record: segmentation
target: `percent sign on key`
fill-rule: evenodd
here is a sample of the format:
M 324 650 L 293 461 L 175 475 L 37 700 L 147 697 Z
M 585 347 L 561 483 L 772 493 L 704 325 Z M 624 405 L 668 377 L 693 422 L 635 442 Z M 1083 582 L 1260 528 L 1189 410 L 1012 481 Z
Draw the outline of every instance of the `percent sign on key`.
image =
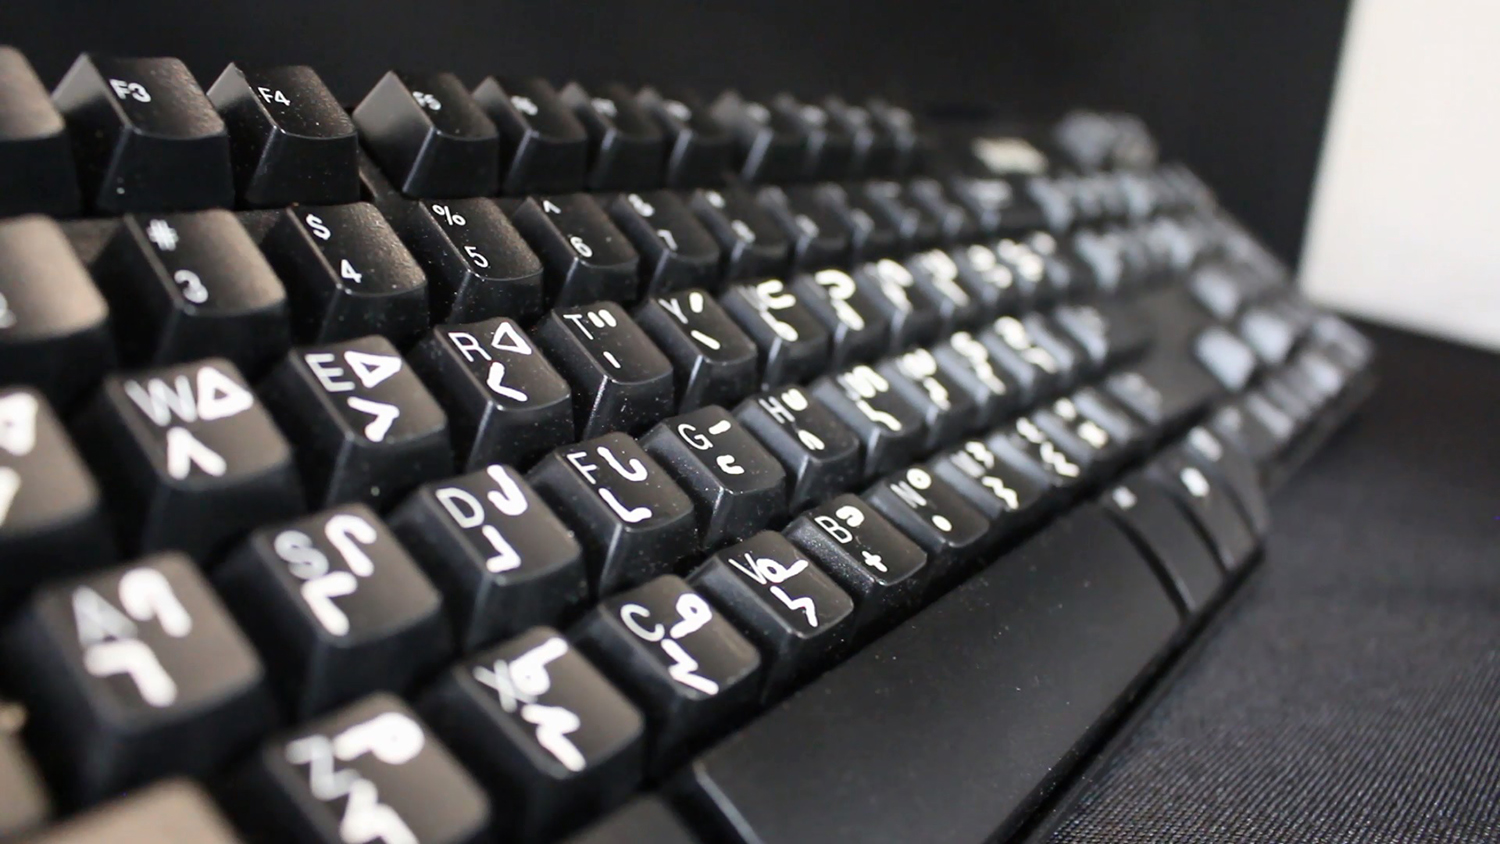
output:
M 447 220 L 449 224 L 456 226 L 465 226 L 466 220 L 463 216 L 453 212 L 449 206 L 441 204 L 435 204 L 430 207 L 434 214 Z

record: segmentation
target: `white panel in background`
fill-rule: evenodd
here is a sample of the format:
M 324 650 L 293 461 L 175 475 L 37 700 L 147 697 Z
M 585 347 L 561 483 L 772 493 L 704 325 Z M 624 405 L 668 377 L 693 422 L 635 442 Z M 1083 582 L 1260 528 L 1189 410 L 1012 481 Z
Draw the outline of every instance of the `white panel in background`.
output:
M 1355 0 L 1344 48 L 1331 117 L 1315 191 L 1301 273 L 1304 289 L 1317 301 L 1362 317 L 1500 350 L 1500 0 Z

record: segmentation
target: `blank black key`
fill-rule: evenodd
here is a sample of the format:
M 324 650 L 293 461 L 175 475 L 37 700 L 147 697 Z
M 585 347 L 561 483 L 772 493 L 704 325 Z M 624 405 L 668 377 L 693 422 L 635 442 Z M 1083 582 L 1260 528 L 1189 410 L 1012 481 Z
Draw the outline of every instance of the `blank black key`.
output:
M 51 96 L 67 120 L 86 204 L 105 214 L 136 210 L 185 210 L 232 205 L 233 197 L 229 140 L 225 125 L 184 64 L 175 58 L 117 58 L 85 53 L 78 58 Z
M 114 556 L 100 491 L 68 437 L 59 419 L 39 392 L 27 387 L 0 388 L 0 561 L 0 606 L 9 606 L 43 580 L 72 574 L 105 564 Z
M 12 47 L 0 46 L 0 216 L 34 212 L 63 216 L 75 214 L 79 210 L 80 196 L 66 124 L 23 54 Z
M 895 353 L 915 345 L 923 345 L 935 341 L 942 330 L 942 316 L 936 300 L 929 295 L 929 291 L 919 286 L 912 272 L 900 262 L 887 258 L 857 266 L 853 275 L 857 283 L 890 324 L 889 351 Z
M 606 209 L 614 223 L 630 241 L 640 257 L 640 273 L 647 294 L 662 294 L 694 287 L 715 287 L 719 277 L 721 254 L 717 243 L 683 201 L 669 191 L 623 192 L 607 202 Z
M 300 342 L 338 341 L 376 332 L 403 344 L 413 339 L 428 326 L 429 307 L 426 276 L 381 214 L 368 202 L 331 206 L 299 206 L 278 212 L 254 212 L 241 218 L 286 286 L 291 305 L 294 336 Z
M 205 561 L 254 525 L 291 517 L 303 511 L 303 497 L 291 449 L 236 367 L 220 358 L 111 376 L 78 422 L 75 438 L 97 472 L 117 517 L 115 525 L 127 550 L 179 549 Z
M 830 351 L 829 366 L 838 367 L 872 360 L 882 355 L 889 347 L 890 323 L 885 310 L 872 301 L 870 291 L 860 287 L 847 272 L 837 269 L 825 269 L 795 279 L 791 287 L 799 299 L 827 330 L 830 336 Z
M 757 650 L 702 596 L 676 575 L 663 575 L 638 588 L 605 599 L 574 627 L 569 635 L 576 647 L 644 710 L 650 734 L 650 768 L 659 771 L 669 770 L 715 732 L 729 727 L 755 705 L 760 690 L 761 659 Z
M 941 373 L 946 377 L 946 381 L 965 393 L 975 409 L 970 431 L 983 430 L 999 422 L 1001 418 L 1020 402 L 1020 392 L 1009 378 L 1005 369 L 990 353 L 985 345 L 968 332 L 957 332 L 944 341 L 930 348 Z
M 354 123 L 312 68 L 298 65 L 245 69 L 231 62 L 206 94 L 225 122 L 230 138 L 237 192 L 246 206 L 269 207 L 297 202 L 327 204 L 354 202 L 359 199 L 357 167 L 358 141 Z
M 57 406 L 67 411 L 114 364 L 115 354 L 108 329 L 109 309 L 57 223 L 39 215 L 0 221 L 0 384 L 29 384 L 38 388 Z
M 1094 508 L 1064 520 L 815 682 L 805 691 L 700 758 L 672 785 L 709 827 L 728 840 L 805 841 L 830 828 L 851 840 L 929 841 L 938 829 L 947 841 L 984 840 L 1008 834 L 1033 813 L 1036 792 L 1055 780 L 1095 735 L 1096 726 L 1138 682 L 1179 629 L 1179 615 L 1148 565 L 1122 533 Z M 941 799 L 913 800 L 913 785 Z M 891 683 L 892 666 L 901 666 L 901 683 Z M 809 736 L 816 736 L 817 752 L 809 752 Z
M 500 191 L 508 195 L 569 192 L 583 189 L 588 162 L 588 136 L 583 127 L 549 82 L 540 78 L 509 79 L 502 83 L 488 76 L 473 92 L 473 98 L 500 131 L 503 171 Z
M 802 177 L 807 155 L 807 133 L 800 117 L 792 110 L 768 107 L 762 103 L 746 100 L 733 90 L 718 96 L 710 108 L 712 115 L 730 131 L 736 142 L 736 170 L 739 176 L 748 182 L 777 183 L 797 180 Z
M 760 188 L 757 195 L 762 206 L 779 225 L 789 240 L 793 272 L 822 269 L 846 264 L 851 250 L 851 233 L 854 223 L 848 219 L 842 204 L 828 198 L 826 188 L 822 186 L 790 186 L 786 188 L 772 185 Z
M 962 244 L 980 238 L 982 234 L 978 221 L 967 208 L 952 197 L 943 182 L 928 176 L 912 180 L 905 185 L 905 194 L 908 200 L 936 223 L 939 242 L 946 244 Z
M 916 608 L 926 588 L 930 571 L 925 552 L 863 500 L 851 494 L 842 494 L 799 516 L 782 533 L 854 599 L 856 606 L 852 635 L 859 638 L 887 629 Z
M 1102 509 L 1116 519 L 1152 563 L 1171 591 L 1176 602 L 1188 616 L 1197 615 L 1209 606 L 1223 585 L 1225 576 L 1213 553 L 1193 524 L 1167 493 L 1138 473 L 1117 483 L 1097 500 Z
M 645 753 L 645 726 L 642 714 L 554 629 L 540 627 L 461 662 L 439 680 L 421 700 L 419 709 L 479 779 L 488 785 L 500 810 L 497 832 L 509 840 L 529 843 L 552 839 L 624 801 L 642 777 Z
M 678 408 L 685 413 L 710 404 L 731 406 L 756 388 L 758 348 L 708 293 L 700 289 L 689 289 L 670 294 L 648 297 L 635 312 L 635 320 L 671 362 Z
M 1248 524 L 1257 537 L 1264 538 L 1270 528 L 1271 516 L 1265 493 L 1255 466 L 1249 457 L 1232 443 L 1227 443 L 1207 427 L 1200 425 L 1189 431 L 1183 442 L 1183 452 L 1198 463 L 1206 471 L 1218 473 L 1229 488 Z
M 834 184 L 818 186 L 826 201 L 832 204 L 836 211 L 850 222 L 851 258 L 855 265 L 897 256 L 902 253 L 900 234 L 889 218 L 876 207 L 865 192 L 857 189 L 847 190 L 842 186 Z
M 919 143 L 914 117 L 908 110 L 879 98 L 872 98 L 864 103 L 877 130 L 888 135 L 895 152 L 894 175 L 904 175 L 912 171 L 916 162 Z
M 0 806 L 0 834 L 8 837 L 31 831 L 45 821 L 52 812 L 51 802 L 42 779 L 19 737 L 12 732 L 18 725 L 0 728 L 0 787 L 7 798 Z M 13 703 L 0 702 L 0 712 L 10 717 L 20 712 L 21 717 L 13 720 L 24 722 L 24 709 Z
M 832 123 L 837 124 L 851 140 L 852 154 L 848 172 L 851 177 L 893 175 L 896 151 L 891 138 L 874 124 L 867 109 L 862 106 L 849 104 L 837 96 L 828 96 L 820 104 Z
M 926 435 L 922 442 L 922 451 L 930 451 L 953 442 L 972 427 L 975 421 L 976 406 L 966 391 L 941 367 L 933 354 L 926 348 L 917 348 L 883 362 L 875 370 L 890 384 L 891 389 L 919 412 Z
M 798 682 L 826 665 L 850 640 L 855 606 L 850 597 L 780 534 L 766 531 L 712 555 L 687 578 L 695 589 L 709 598 L 761 651 L 765 664 L 763 700 L 775 700 Z
M 723 407 L 711 406 L 661 421 L 639 440 L 643 448 L 654 457 L 692 498 L 698 514 L 700 543 L 705 550 L 743 539 L 785 518 L 786 509 L 787 477 L 781 465 Z
M 665 146 L 664 136 L 658 123 L 638 102 L 626 87 L 618 83 L 609 83 L 598 87 L 592 96 L 576 82 L 571 82 L 558 93 L 562 101 L 572 108 L 589 137 L 589 171 L 586 184 L 590 190 L 642 190 L 660 186 Z
M 1147 470 L 1146 476 L 1170 494 L 1179 505 L 1190 514 L 1214 550 L 1221 565 L 1229 572 L 1236 572 L 1245 565 L 1256 550 L 1258 541 L 1235 502 L 1227 485 L 1214 473 L 1203 471 L 1188 453 L 1184 445 L 1166 450 Z
M 559 307 L 602 300 L 631 301 L 637 296 L 639 257 L 626 236 L 617 229 L 593 197 L 585 194 L 531 197 L 510 211 L 514 224 L 543 262 L 547 293 L 553 305 Z
M 451 649 L 448 625 L 442 613 L 443 599 L 380 519 L 364 505 L 352 504 L 257 530 L 214 573 L 215 582 L 244 628 L 266 659 L 272 682 L 293 715 L 299 720 L 377 690 L 405 691 L 414 679 L 425 676 L 447 657 Z
M 991 533 L 991 522 L 943 479 L 922 466 L 914 466 L 887 476 L 871 486 L 863 495 L 866 501 L 905 533 L 928 554 L 932 580 L 940 586 L 949 583 L 980 555 Z
M 276 274 L 237 219 L 228 210 L 214 209 L 206 211 L 125 216 L 92 268 L 95 279 L 111 306 L 113 328 L 126 365 L 138 366 L 170 364 L 217 354 L 226 357 L 244 372 L 258 375 L 291 346 L 287 294 Z
M 489 799 L 453 756 L 405 704 L 390 694 L 374 694 L 317 720 L 273 737 L 237 770 L 222 793 L 236 820 L 261 839 L 287 839 L 325 844 L 345 844 L 348 840 L 395 842 L 440 842 L 444 844 L 477 844 L 488 841 L 494 816 Z
M 412 350 L 409 361 L 446 412 L 460 469 L 473 470 L 497 461 L 526 466 L 551 449 L 575 439 L 571 388 L 512 319 L 500 317 L 485 322 L 438 326 Z
M 1145 351 L 1153 339 L 1150 324 L 1128 301 L 1104 300 L 1093 304 L 1060 306 L 1053 313 L 1053 320 L 1072 341 L 1086 353 L 1089 364 L 1096 369 L 1110 367 L 1123 360 L 1132 358 Z
M 794 513 L 852 487 L 861 476 L 861 444 L 854 432 L 826 407 L 798 386 L 790 386 L 748 399 L 736 408 L 735 415 L 781 463 L 788 475 L 788 511 Z
M 473 321 L 504 314 L 527 322 L 541 315 L 545 307 L 542 263 L 496 203 L 486 198 L 413 201 L 394 199 L 381 206 L 427 274 L 432 318 L 444 321 Z
M 919 408 L 892 387 L 891 382 L 868 365 L 857 365 L 849 370 L 820 379 L 811 386 L 810 393 L 853 432 L 861 443 L 863 451 L 863 478 L 872 478 L 909 463 L 920 451 L 927 434 L 923 416 Z
M 796 121 L 804 136 L 805 155 L 801 178 L 809 180 L 841 181 L 852 176 L 851 169 L 854 162 L 854 136 L 842 121 L 832 119 L 824 108 L 818 104 L 800 102 L 790 94 L 782 93 L 772 98 L 770 108 Z
M 382 337 L 372 336 L 337 344 L 297 348 L 261 383 L 260 395 L 297 447 L 296 458 L 309 501 L 315 508 L 350 501 L 364 501 L 380 508 L 419 483 L 448 475 L 454 466 L 445 413 L 392 345 Z
M 654 842 L 658 844 L 697 844 L 697 840 L 659 798 L 649 795 L 638 798 L 567 840 L 567 844 L 637 844 L 641 842 Z
M 1207 371 L 1186 356 L 1163 351 L 1149 356 L 1130 368 L 1118 371 L 1103 382 L 1104 392 L 1127 408 L 1153 429 L 1171 428 L 1194 414 L 1219 395 L 1222 389 Z
M 90 844 L 94 842 L 148 840 L 165 844 L 238 844 L 241 840 L 221 815 L 212 800 L 200 787 L 185 779 L 174 779 L 152 785 L 104 804 L 51 828 L 32 840 L 40 844 Z
M 528 473 L 528 480 L 577 535 L 585 547 L 596 594 L 604 595 L 668 572 L 699 548 L 693 501 L 633 439 L 619 432 L 555 450 Z
M 666 148 L 664 186 L 674 188 L 720 185 L 733 164 L 734 144 L 731 135 L 696 94 L 690 91 L 661 92 L 646 86 L 637 95 L 638 102 L 656 119 L 663 132 Z
M 458 78 L 450 73 L 412 73 L 393 71 L 387 73 L 351 113 L 366 147 L 401 192 L 409 196 L 428 198 L 451 198 L 494 195 L 499 187 L 499 135 L 495 126 L 475 102 Z
M 66 801 L 86 803 L 151 779 L 176 773 L 208 774 L 241 751 L 272 723 L 274 711 L 259 660 L 191 560 L 180 554 L 162 554 L 40 589 L 6 631 L 4 643 L 8 669 L 31 712 L 28 729 L 40 761 Z
M 830 333 L 792 289 L 778 278 L 752 284 L 735 285 L 720 297 L 720 304 L 758 347 L 762 388 L 771 388 L 792 382 L 808 380 L 827 367 L 830 345 Z
M 707 188 L 694 191 L 689 197 L 689 205 L 712 236 L 718 241 L 722 257 L 722 276 L 729 280 L 762 278 L 780 276 L 787 265 L 790 255 L 790 243 L 778 224 L 757 203 L 754 196 L 744 186 L 732 185 L 724 188 Z
M 673 366 L 621 306 L 613 302 L 600 302 L 592 305 L 553 310 L 534 330 L 536 342 L 571 385 L 577 435 L 585 439 L 615 430 L 637 434 L 673 411 Z
M 945 482 L 992 523 L 995 537 L 1003 541 L 1012 531 L 1036 522 L 1045 512 L 1052 496 L 1052 486 L 1047 476 L 1029 460 L 1014 450 L 972 438 L 957 447 L 941 453 L 927 463 L 927 470 Z

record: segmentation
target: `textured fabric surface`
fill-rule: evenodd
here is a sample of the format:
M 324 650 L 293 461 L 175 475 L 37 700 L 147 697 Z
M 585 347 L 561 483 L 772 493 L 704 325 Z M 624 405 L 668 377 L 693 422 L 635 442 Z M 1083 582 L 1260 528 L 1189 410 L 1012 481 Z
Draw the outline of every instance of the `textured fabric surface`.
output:
M 1370 329 L 1381 349 L 1379 389 L 1352 425 L 1327 445 L 1272 501 L 1275 520 L 1263 567 L 1202 649 L 1050 839 L 1052 844 L 1283 842 L 1383 844 L 1390 842 L 1500 842 L 1500 384 L 1500 357 L 1399 333 Z

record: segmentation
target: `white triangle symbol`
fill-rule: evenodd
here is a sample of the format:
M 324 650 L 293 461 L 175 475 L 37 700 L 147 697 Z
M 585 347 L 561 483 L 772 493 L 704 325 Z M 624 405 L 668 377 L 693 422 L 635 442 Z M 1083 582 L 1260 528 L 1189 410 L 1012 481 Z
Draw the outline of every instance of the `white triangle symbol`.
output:
M 227 463 L 223 457 L 209 448 L 196 438 L 188 429 L 181 427 L 174 427 L 169 429 L 166 436 L 167 468 L 168 474 L 173 478 L 179 480 L 186 478 L 195 464 L 206 474 L 216 477 L 223 476 L 227 470 Z
M 198 370 L 196 384 L 198 416 L 201 420 L 210 421 L 230 417 L 250 408 L 254 402 L 253 394 L 216 368 L 209 366 L 204 366 Z
M 371 389 L 401 370 L 404 361 L 398 356 L 377 355 L 354 351 L 346 351 L 343 356 L 363 386 Z
M 36 418 L 40 404 L 34 396 L 26 392 L 18 392 L 0 399 L 0 448 L 16 456 L 24 456 L 30 453 L 35 444 Z

